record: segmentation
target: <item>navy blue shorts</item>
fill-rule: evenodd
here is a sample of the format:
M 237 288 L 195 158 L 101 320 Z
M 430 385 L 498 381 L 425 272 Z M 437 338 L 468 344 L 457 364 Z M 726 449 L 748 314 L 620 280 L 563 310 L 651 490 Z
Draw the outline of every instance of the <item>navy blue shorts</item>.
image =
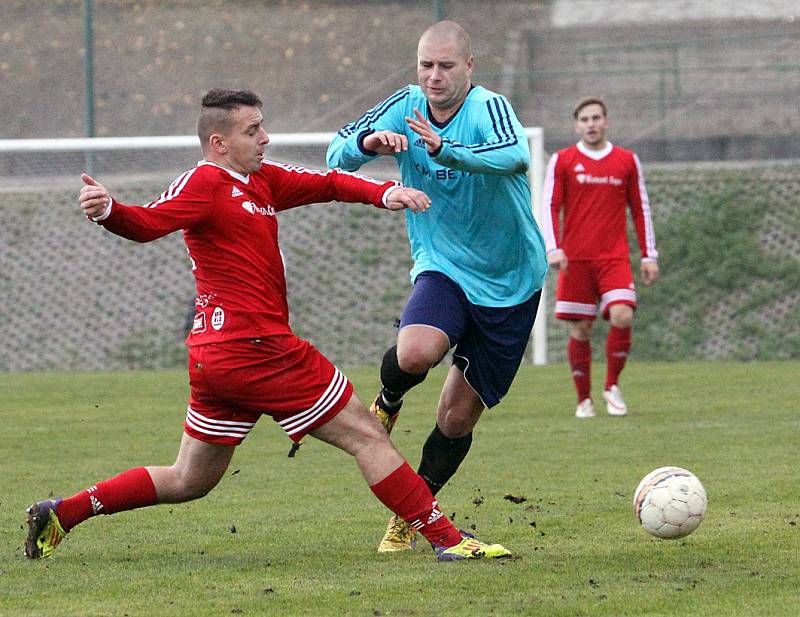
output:
M 405 307 L 400 323 L 401 328 L 411 325 L 429 325 L 442 331 L 449 337 L 451 349 L 454 345 L 453 364 L 463 371 L 467 382 L 477 393 L 486 407 L 494 407 L 508 391 L 521 363 L 536 316 L 541 292 L 537 291 L 524 303 L 510 307 L 485 307 L 472 304 L 458 284 L 444 274 L 427 270 L 417 276 L 411 295 Z

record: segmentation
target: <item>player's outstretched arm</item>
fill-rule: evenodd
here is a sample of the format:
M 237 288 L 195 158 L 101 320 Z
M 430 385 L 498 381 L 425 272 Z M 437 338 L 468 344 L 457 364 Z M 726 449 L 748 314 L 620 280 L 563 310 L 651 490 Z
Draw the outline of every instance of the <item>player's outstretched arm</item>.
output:
M 113 199 L 109 191 L 98 181 L 85 173 L 80 176 L 84 184 L 79 193 L 79 207 L 92 220 L 116 235 L 138 242 L 149 242 L 181 229 L 187 229 L 193 225 L 203 221 L 209 210 L 210 191 L 202 192 L 188 182 L 169 199 L 164 196 L 147 207 L 140 207 L 123 204 Z
M 349 171 L 354 171 L 373 160 L 379 155 L 397 155 L 408 150 L 408 140 L 405 134 L 405 125 L 403 121 L 404 110 L 411 86 L 406 86 L 397 91 L 360 116 L 357 120 L 346 125 L 339 131 L 329 145 L 326 155 L 326 163 L 329 168 L 339 168 Z
M 430 207 L 431 201 L 428 195 L 416 189 L 408 187 L 397 187 L 390 189 L 386 199 L 386 208 L 394 211 L 408 208 L 414 212 L 424 212 Z
M 79 193 L 79 204 L 82 211 L 88 216 L 96 220 L 104 217 L 111 205 L 111 196 L 108 190 L 99 182 L 84 172 L 80 177 L 84 184 Z

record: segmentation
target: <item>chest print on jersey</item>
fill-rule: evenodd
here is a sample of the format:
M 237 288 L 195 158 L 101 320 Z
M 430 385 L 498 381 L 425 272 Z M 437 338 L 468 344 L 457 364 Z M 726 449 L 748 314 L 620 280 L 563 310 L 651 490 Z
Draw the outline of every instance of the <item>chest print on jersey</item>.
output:
M 575 178 L 579 184 L 609 184 L 615 186 L 621 186 L 624 181 L 612 175 L 600 176 L 595 176 L 589 173 L 578 173 Z
M 263 216 L 275 216 L 276 212 L 273 206 L 269 205 L 265 207 L 261 207 L 251 201 L 245 201 L 240 205 L 247 211 L 252 215 L 259 214 Z

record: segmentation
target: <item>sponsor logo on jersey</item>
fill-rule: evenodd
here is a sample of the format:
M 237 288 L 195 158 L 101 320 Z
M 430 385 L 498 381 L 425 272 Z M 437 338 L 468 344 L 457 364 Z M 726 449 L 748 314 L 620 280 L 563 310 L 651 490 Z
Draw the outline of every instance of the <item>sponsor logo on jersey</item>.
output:
M 440 167 L 441 168 L 432 169 L 415 161 L 414 165 L 418 173 L 424 177 L 439 181 L 456 180 L 460 178 L 471 176 L 472 172 L 460 170 L 456 170 Z
M 251 201 L 245 201 L 240 205 L 247 211 L 251 214 L 259 214 L 263 216 L 275 216 L 276 212 L 273 206 L 269 205 L 266 207 L 261 207 L 257 205 Z
M 585 170 L 585 168 L 582 163 L 578 163 L 574 168 L 574 171 L 577 172 L 584 172 Z
M 231 197 L 236 197 L 243 196 L 244 193 L 236 186 L 234 186 L 231 193 Z
M 425 148 L 427 147 L 421 137 L 418 137 L 413 143 L 413 145 L 417 147 Z
M 194 315 L 193 322 L 192 333 L 203 333 L 206 329 L 206 324 L 205 313 L 199 312 Z
M 609 184 L 615 186 L 621 186 L 624 181 L 613 176 L 594 176 L 590 174 L 580 173 L 576 175 L 576 180 L 581 184 Z
M 223 309 L 219 306 L 214 309 L 212 314 L 211 321 L 211 325 L 213 329 L 218 331 L 223 327 L 225 319 L 225 315 Z

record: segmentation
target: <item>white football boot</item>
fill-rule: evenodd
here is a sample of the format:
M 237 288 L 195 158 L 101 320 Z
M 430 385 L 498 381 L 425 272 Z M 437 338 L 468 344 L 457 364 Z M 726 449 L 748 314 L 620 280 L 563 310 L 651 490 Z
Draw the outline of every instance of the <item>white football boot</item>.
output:
M 621 395 L 621 393 L 617 385 L 613 385 L 609 390 L 604 391 L 603 398 L 606 403 L 607 413 L 611 416 L 625 416 L 627 413 L 627 407 Z
M 575 416 L 578 418 L 591 418 L 596 416 L 596 413 L 594 409 L 593 403 L 591 398 L 586 398 L 579 403 L 576 409 Z

